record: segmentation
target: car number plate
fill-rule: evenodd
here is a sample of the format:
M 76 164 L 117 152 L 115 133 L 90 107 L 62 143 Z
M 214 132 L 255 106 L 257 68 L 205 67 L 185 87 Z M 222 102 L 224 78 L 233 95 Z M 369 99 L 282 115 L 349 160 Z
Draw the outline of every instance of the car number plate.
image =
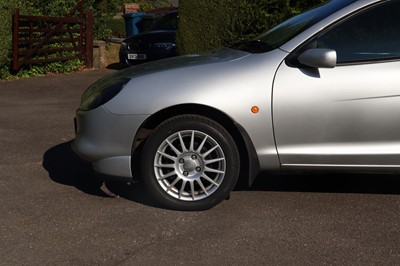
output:
M 128 54 L 128 59 L 131 60 L 145 60 L 147 58 L 146 54 Z

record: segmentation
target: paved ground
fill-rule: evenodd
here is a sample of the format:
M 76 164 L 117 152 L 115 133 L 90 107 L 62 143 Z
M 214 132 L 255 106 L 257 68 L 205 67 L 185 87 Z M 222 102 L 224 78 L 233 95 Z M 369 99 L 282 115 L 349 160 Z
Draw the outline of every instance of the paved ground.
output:
M 109 183 L 105 185 L 93 175 L 89 166 L 77 158 L 70 150 L 70 142 L 73 138 L 73 114 L 79 103 L 79 97 L 89 84 L 112 71 L 108 70 L 97 70 L 64 75 L 55 75 L 0 83 L 0 265 L 256 265 L 400 265 L 400 178 L 395 176 L 329 175 L 274 176 L 262 175 L 252 189 L 238 188 L 232 193 L 231 198 L 211 210 L 203 212 L 178 212 L 161 209 L 148 199 L 140 184 Z

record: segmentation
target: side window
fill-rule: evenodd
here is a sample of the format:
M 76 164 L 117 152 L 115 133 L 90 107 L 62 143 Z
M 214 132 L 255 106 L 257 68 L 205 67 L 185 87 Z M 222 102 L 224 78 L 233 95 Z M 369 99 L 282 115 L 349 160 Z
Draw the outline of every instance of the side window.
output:
M 369 9 L 346 20 L 328 31 L 317 38 L 317 48 L 328 48 L 336 50 L 338 58 L 338 63 L 347 63 L 395 59 L 400 58 L 400 0 L 395 0 Z

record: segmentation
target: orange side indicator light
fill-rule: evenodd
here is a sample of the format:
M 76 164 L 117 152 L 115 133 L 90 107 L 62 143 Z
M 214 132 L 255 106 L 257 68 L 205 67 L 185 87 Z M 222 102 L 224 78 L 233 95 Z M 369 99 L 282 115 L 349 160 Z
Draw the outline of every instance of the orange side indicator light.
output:
M 251 112 L 254 114 L 257 114 L 259 111 L 259 107 L 258 106 L 254 106 L 251 108 Z

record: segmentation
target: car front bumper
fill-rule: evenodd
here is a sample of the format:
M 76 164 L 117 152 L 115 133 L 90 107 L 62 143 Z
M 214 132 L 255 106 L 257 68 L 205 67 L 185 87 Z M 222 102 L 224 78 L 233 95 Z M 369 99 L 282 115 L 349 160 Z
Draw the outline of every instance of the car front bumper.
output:
M 136 133 L 142 123 L 149 116 L 145 115 L 118 115 L 110 113 L 103 106 L 89 111 L 84 111 L 78 110 L 76 114 L 75 123 L 75 139 L 72 144 L 72 148 L 80 157 L 92 163 L 95 171 L 104 175 L 122 177 L 132 177 L 131 158 L 133 141 Z

